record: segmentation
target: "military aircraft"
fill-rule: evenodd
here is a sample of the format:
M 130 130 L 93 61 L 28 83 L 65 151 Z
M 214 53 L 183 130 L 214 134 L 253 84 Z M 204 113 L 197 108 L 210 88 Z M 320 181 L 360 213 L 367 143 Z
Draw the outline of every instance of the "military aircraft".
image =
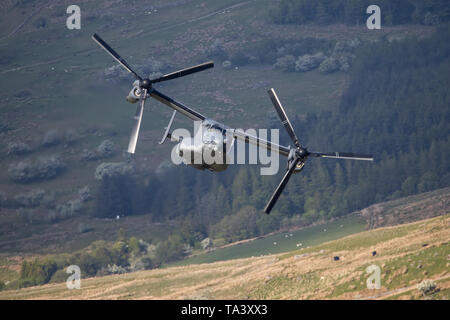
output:
M 228 161 L 219 161 L 211 163 L 204 161 L 202 155 L 206 152 L 217 155 L 219 159 L 225 159 L 233 144 L 236 139 L 279 153 L 287 158 L 287 170 L 263 211 L 269 214 L 293 174 L 302 171 L 306 161 L 309 157 L 318 158 L 329 158 L 374 161 L 373 155 L 334 152 L 330 153 L 312 152 L 301 144 L 273 88 L 268 91 L 271 100 L 280 119 L 293 143 L 292 146 L 282 146 L 249 134 L 241 130 L 234 129 L 211 119 L 154 89 L 154 84 L 178 78 L 215 67 L 212 61 L 170 73 L 155 79 L 144 78 L 137 74 L 119 54 L 115 51 L 98 35 L 94 34 L 91 38 L 96 42 L 122 66 L 136 78 L 126 100 L 131 103 L 139 103 L 134 118 L 134 123 L 128 147 L 128 153 L 135 153 L 146 98 L 151 97 L 166 105 L 174 110 L 162 139 L 159 143 L 162 144 L 168 138 L 177 142 L 176 153 L 182 158 L 185 163 L 201 170 L 222 171 L 226 170 L 228 166 Z M 181 138 L 173 136 L 170 131 L 174 119 L 177 112 L 178 112 L 192 120 L 201 122 L 202 134 L 202 139 Z M 193 162 L 194 158 L 203 159 L 199 162 Z

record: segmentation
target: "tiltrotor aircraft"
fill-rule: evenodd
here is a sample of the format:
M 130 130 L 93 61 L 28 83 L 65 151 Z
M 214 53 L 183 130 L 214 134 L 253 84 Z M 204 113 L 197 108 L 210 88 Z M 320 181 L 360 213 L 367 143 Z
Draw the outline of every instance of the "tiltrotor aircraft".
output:
M 246 133 L 241 130 L 234 129 L 213 120 L 156 90 L 153 85 L 160 82 L 174 79 L 214 67 L 214 62 L 209 62 L 170 73 L 155 79 L 144 78 L 137 74 L 119 54 L 115 51 L 102 39 L 95 33 L 92 38 L 121 65 L 129 72 L 133 74 L 136 79 L 130 92 L 127 97 L 127 101 L 131 103 L 139 103 L 134 119 L 134 123 L 128 147 L 129 154 L 135 151 L 146 98 L 151 97 L 168 106 L 174 110 L 160 144 L 164 143 L 167 138 L 178 142 L 176 153 L 183 159 L 185 163 L 202 170 L 207 169 L 213 171 L 225 171 L 228 165 L 227 161 L 208 163 L 204 161 L 196 163 L 192 160 L 196 157 L 203 159 L 202 154 L 208 152 L 225 159 L 233 144 L 236 139 L 279 153 L 287 158 L 287 170 L 278 186 L 263 211 L 269 214 L 293 174 L 301 171 L 309 157 L 318 158 L 329 158 L 373 161 L 373 155 L 332 152 L 334 153 L 312 152 L 301 144 L 273 88 L 268 91 L 269 95 L 277 113 L 292 141 L 293 146 L 282 146 Z M 172 135 L 170 131 L 174 118 L 177 112 L 195 121 L 201 121 L 203 137 L 198 140 L 187 138 L 181 139 Z

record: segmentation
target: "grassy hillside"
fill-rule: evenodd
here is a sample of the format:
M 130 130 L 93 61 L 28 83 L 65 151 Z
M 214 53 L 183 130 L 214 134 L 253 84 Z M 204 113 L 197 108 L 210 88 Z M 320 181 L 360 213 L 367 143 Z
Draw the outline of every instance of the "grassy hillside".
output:
M 206 250 L 199 248 L 194 249 L 190 256 L 182 260 L 163 265 L 164 268 L 222 261 L 233 259 L 247 258 L 287 252 L 297 249 L 305 250 L 312 246 L 318 246 L 325 242 L 337 239 L 366 230 L 380 227 L 381 222 L 384 226 L 392 226 L 447 214 L 450 197 L 450 187 L 434 191 L 376 204 L 353 214 L 330 222 L 324 222 L 301 228 L 292 228 L 256 238 L 235 242 L 222 246 L 214 238 L 212 247 Z M 139 216 L 125 217 L 121 219 L 70 219 L 66 221 L 53 224 L 50 228 L 43 225 L 32 226 L 29 230 L 15 233 L 15 237 L 10 237 L 0 242 L 0 281 L 8 284 L 8 288 L 15 288 L 14 284 L 20 277 L 21 268 L 23 261 L 31 261 L 37 258 L 55 257 L 70 254 L 75 250 L 86 251 L 93 251 L 89 244 L 101 238 L 109 243 L 117 241 L 118 234 L 117 230 L 123 230 L 124 234 L 133 236 L 153 244 L 150 249 L 150 257 L 154 255 L 155 244 L 165 239 L 168 233 L 183 226 L 176 223 L 152 223 L 147 215 Z M 90 228 L 89 232 L 79 233 L 78 228 L 79 222 Z
M 272 254 L 290 251 L 298 247 L 304 248 L 337 239 L 369 229 L 373 229 L 385 226 L 392 226 L 425 219 L 448 213 L 448 207 L 450 200 L 450 187 L 434 191 L 375 204 L 356 213 L 334 221 L 295 230 L 280 232 L 270 235 L 215 249 L 210 252 L 197 254 L 178 262 L 170 264 L 170 266 L 177 266 L 202 263 L 208 263 L 225 260 Z
M 115 154 L 106 161 L 123 161 L 123 154 L 128 142 L 135 107 L 124 101 L 132 82 L 103 83 L 101 73 L 117 64 L 89 38 L 96 31 L 125 57 L 131 65 L 139 67 L 152 57 L 165 64 L 165 73 L 210 59 L 205 52 L 219 39 L 230 53 L 248 49 L 267 40 L 296 41 L 309 37 L 333 42 L 358 37 L 365 40 L 375 40 L 382 36 L 393 37 L 429 34 L 434 28 L 421 26 L 401 26 L 370 33 L 363 27 L 331 26 L 285 26 L 273 24 L 267 13 L 273 1 L 218 1 L 139 1 L 139 5 L 129 5 L 129 1 L 83 1 L 79 3 L 82 14 L 82 30 L 69 30 L 65 27 L 67 7 L 71 1 L 47 1 L 45 5 L 36 1 L 2 1 L 0 13 L 0 113 L 0 139 L 1 143 L 0 164 L 5 168 L 20 161 L 33 161 L 42 156 L 57 155 L 66 166 L 64 172 L 54 179 L 24 184 L 11 181 L 7 170 L 0 170 L 0 191 L 9 198 L 39 188 L 56 193 L 54 207 L 74 198 L 81 187 L 89 184 L 94 194 L 98 185 L 93 176 L 95 168 L 104 160 L 79 161 L 84 149 L 93 150 L 107 137 L 116 144 Z M 303 115 L 307 112 L 335 109 L 348 80 L 348 75 L 342 72 L 326 75 L 313 71 L 305 73 L 288 73 L 272 68 L 271 64 L 237 66 L 230 70 L 222 69 L 222 60 L 216 59 L 215 69 L 157 86 L 164 92 L 195 108 L 200 112 L 232 126 L 241 127 L 265 127 L 272 108 L 266 92 L 268 87 L 275 87 L 289 113 Z M 94 210 L 93 205 L 87 205 L 79 215 L 55 225 L 36 224 L 20 217 L 16 209 L 5 209 L 0 212 L 1 250 L 63 250 L 80 248 L 91 240 L 117 233 L 117 229 L 102 228 L 97 221 L 89 221 L 99 233 L 78 236 L 76 229 L 79 223 L 86 223 L 87 215 Z M 164 160 L 168 159 L 172 145 L 157 145 L 171 111 L 156 101 L 151 101 L 144 115 L 135 163 L 148 175 Z M 62 143 L 49 147 L 41 147 L 46 132 L 56 128 L 62 135 L 70 128 L 77 132 L 76 142 L 70 144 Z M 26 142 L 32 149 L 32 153 L 16 156 L 7 155 L 7 145 L 12 142 Z M 175 125 L 190 129 L 192 124 L 179 116 Z M 144 220 L 149 228 L 153 229 L 147 219 L 138 217 L 134 220 Z M 41 241 L 35 240 L 45 234 L 50 236 Z M 64 244 L 64 248 L 55 248 L 55 243 Z M 72 239 L 79 237 L 80 241 L 66 241 Z
M 275 43 L 275 50 L 283 49 L 282 44 L 303 44 L 304 39 L 313 39 L 317 46 L 332 48 L 338 40 L 358 39 L 374 42 L 385 37 L 389 40 L 413 35 L 428 36 L 435 27 L 413 25 L 384 28 L 371 33 L 363 26 L 317 26 L 277 25 L 268 17 L 273 0 L 241 1 L 237 0 L 135 1 L 97 1 L 87 0 L 79 2 L 82 12 L 82 29 L 77 31 L 65 29 L 66 9 L 71 2 L 51 0 L 46 2 L 19 0 L 2 2 L 0 9 L 0 164 L 4 169 L 0 171 L 0 256 L 20 255 L 16 262 L 6 261 L 0 265 L 15 264 L 31 256 L 80 250 L 96 240 L 114 241 L 119 230 L 123 228 L 128 236 L 134 236 L 156 245 L 183 226 L 186 211 L 175 213 L 177 220 L 171 220 L 172 209 L 180 211 L 188 201 L 181 197 L 172 197 L 164 209 L 145 208 L 140 216 L 127 216 L 120 219 L 94 219 L 100 182 L 94 179 L 94 171 L 100 163 L 124 161 L 123 150 L 127 147 L 135 107 L 124 101 L 132 80 L 121 74 L 106 81 L 104 73 L 117 64 L 90 39 L 92 33 L 97 32 L 125 57 L 140 72 L 150 60 L 161 62 L 161 72 L 168 72 L 212 59 L 217 63 L 215 69 L 157 86 L 161 91 L 191 106 L 207 116 L 235 127 L 266 127 L 270 117 L 275 115 L 266 91 L 271 87 L 276 88 L 288 113 L 303 119 L 305 114 L 336 110 L 349 83 L 349 74 L 341 71 L 325 75 L 316 70 L 308 72 L 284 72 L 273 67 L 274 59 L 265 61 L 266 51 L 263 45 L 271 41 Z M 284 234 L 276 235 L 243 245 L 192 258 L 182 263 L 206 262 L 293 250 L 300 241 L 309 246 L 362 230 L 361 221 L 327 226 L 328 232 L 316 233 L 319 228 L 296 232 L 292 236 Z M 157 101 L 150 101 L 145 111 L 135 162 L 142 185 L 146 185 L 157 167 L 168 158 L 172 144 L 157 145 L 171 111 Z M 40 157 L 57 155 L 66 167 L 56 178 L 23 183 L 12 180 L 7 168 L 23 161 L 35 162 Z M 257 63 L 234 64 L 231 69 L 221 66 L 224 59 L 208 54 L 217 41 L 221 42 L 230 57 L 240 53 L 253 53 L 259 48 Z M 114 141 L 115 149 L 111 157 L 87 161 L 82 160 L 85 150 L 94 151 L 105 138 Z M 64 209 L 85 185 L 91 188 L 93 198 L 75 213 L 66 214 Z M 24 205 L 15 199 L 39 188 L 52 198 L 46 204 Z M 43 146 L 44 136 L 55 129 L 63 136 L 75 131 L 74 140 Z M 9 143 L 27 143 L 32 151 L 22 154 L 10 154 Z M 174 127 L 192 128 L 192 123 L 178 116 Z M 17 268 L 7 268 L 0 276 L 0 280 L 13 278 Z M 301 53 L 315 53 L 318 48 L 307 50 Z M 193 179 L 185 180 L 192 190 Z M 328 145 L 319 135 L 320 144 Z M 202 238 L 208 234 L 203 228 Z M 216 210 L 221 217 L 226 213 Z M 291 183 L 291 192 L 297 187 Z M 125 214 L 137 214 L 131 210 Z
M 305 248 L 325 242 L 363 231 L 366 225 L 364 219 L 357 215 L 353 215 L 331 222 L 318 224 L 318 225 L 291 231 L 287 231 L 270 235 L 236 244 L 229 245 L 212 251 L 207 253 L 199 254 L 175 263 L 170 264 L 170 266 L 177 266 L 204 263 L 258 256 L 267 255 L 290 251 L 296 248 Z
M 50 0 L 51 6 L 44 7 L 16 33 L 0 40 L 1 52 L 1 112 L 10 129 L 1 137 L 5 142 L 12 138 L 37 143 L 48 129 L 73 127 L 86 134 L 70 152 L 63 153 L 72 164 L 73 156 L 83 148 L 95 147 L 103 137 L 114 134 L 113 139 L 124 151 L 128 139 L 134 107 L 124 101 L 132 81 L 105 85 L 101 83 L 98 75 L 107 68 L 117 64 L 89 38 L 94 32 L 98 32 L 133 65 L 142 65 L 150 56 L 167 63 L 166 71 L 189 66 L 205 60 L 205 52 L 217 39 L 226 43 L 226 48 L 232 52 L 269 39 L 299 39 L 310 37 L 333 40 L 357 37 L 376 39 L 382 34 L 368 33 L 361 27 L 343 27 L 329 28 L 273 25 L 267 17 L 267 10 L 272 1 L 188 1 L 184 2 L 164 1 L 145 2 L 141 11 L 124 1 L 107 2 L 85 1 L 81 4 L 83 24 L 81 30 L 73 31 L 65 29 L 65 2 Z M 270 86 L 278 89 L 289 112 L 302 114 L 336 107 L 347 77 L 343 72 L 325 76 L 316 72 L 304 73 L 286 73 L 263 66 L 247 66 L 225 71 L 218 60 L 215 69 L 159 86 L 162 91 L 196 108 L 204 114 L 235 127 L 257 127 L 265 124 L 268 112 L 272 110 L 266 91 Z M 155 146 L 154 142 L 158 139 L 170 113 L 162 104 L 152 101 L 143 122 L 143 142 L 139 144 L 140 155 L 148 160 L 145 165 L 155 166 L 168 155 L 169 146 Z M 2 22 L 14 25 L 13 18 L 18 21 L 36 11 L 38 5 L 31 1 L 23 1 L 21 5 L 12 5 L 2 12 Z M 422 27 L 399 27 L 382 30 L 384 35 L 400 36 L 412 33 L 425 34 L 432 30 Z M 77 170 L 78 179 L 85 179 L 93 169 L 86 166 Z M 46 26 L 39 28 L 32 22 L 39 17 L 47 20 Z M 31 94 L 24 97 L 16 94 L 26 89 Z M 0 175 L 1 182 L 7 182 L 6 176 Z M 68 151 L 57 147 L 55 151 Z M 184 125 L 191 123 L 181 120 Z M 9 159 L 1 159 L 8 164 Z
M 68 290 L 64 284 L 56 284 L 13 291 L 0 292 L 0 299 L 337 299 L 449 299 L 450 287 L 449 261 L 450 215 L 444 216 L 393 227 L 387 227 L 360 233 L 305 249 L 282 254 L 171 268 L 98 278 L 82 279 L 81 290 Z M 366 288 L 366 268 L 373 263 L 381 268 L 381 288 L 371 290 Z M 437 285 L 438 291 L 424 297 L 416 287 L 423 279 L 433 279 Z M 335 255 L 340 257 L 339 261 L 332 260 Z M 372 256 L 374 249 L 378 254 Z

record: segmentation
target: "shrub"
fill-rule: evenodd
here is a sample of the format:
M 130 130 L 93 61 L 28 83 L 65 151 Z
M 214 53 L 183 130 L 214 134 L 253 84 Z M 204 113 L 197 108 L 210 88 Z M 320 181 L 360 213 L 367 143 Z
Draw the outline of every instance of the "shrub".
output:
M 341 71 L 348 72 L 350 68 L 351 63 L 354 58 L 352 55 L 348 54 L 345 54 L 341 55 L 337 58 L 339 63 L 339 67 Z
M 116 263 L 115 257 L 113 255 L 112 251 L 105 241 L 96 241 L 93 245 L 94 248 L 92 254 L 91 253 L 92 258 L 96 261 L 97 268 L 96 273 L 98 273 L 101 269 L 106 267 L 108 264 L 112 264 Z
M 424 17 L 423 22 L 424 25 L 430 25 L 432 26 L 440 24 L 440 17 L 429 12 L 427 12 Z
M 80 269 L 84 275 L 91 276 L 95 276 L 100 268 L 100 265 L 96 257 L 89 253 L 85 252 L 77 252 L 72 258 L 70 264 L 77 265 Z
M 353 61 L 355 57 L 354 53 L 356 48 L 362 43 L 359 39 L 355 38 L 356 39 L 350 40 L 338 41 L 335 45 L 332 54 L 329 58 L 324 60 L 320 65 L 319 70 L 322 73 L 330 73 L 335 72 L 339 70 L 346 72 L 348 72 Z
M 31 152 L 31 148 L 28 144 L 21 142 L 15 142 L 13 143 L 9 143 L 7 149 L 7 154 L 10 155 L 21 155 L 26 154 Z
M 114 150 L 114 144 L 111 140 L 107 139 L 103 141 L 102 141 L 100 145 L 97 148 L 97 154 L 98 158 L 105 158 L 109 157 L 113 154 Z
M 59 283 L 66 282 L 68 278 L 70 275 L 66 273 L 66 270 L 64 269 L 58 269 L 53 275 L 49 281 L 49 283 Z
M 275 64 L 274 65 L 275 68 L 280 69 L 284 71 L 295 71 L 296 61 L 294 56 L 292 55 L 285 55 L 285 56 L 278 58 Z
M 62 219 L 66 218 L 71 217 L 80 212 L 83 207 L 82 203 L 80 199 L 76 199 L 74 200 L 70 200 L 66 202 L 68 203 L 58 205 L 56 208 L 58 218 Z
M 168 240 L 159 243 L 156 249 L 155 255 L 156 265 L 160 265 L 164 263 L 179 260 L 185 256 L 185 245 L 180 235 L 170 235 Z
M 39 206 L 44 198 L 46 193 L 45 190 L 41 189 L 36 189 L 32 190 L 27 193 L 23 193 L 18 195 L 14 197 L 15 201 L 21 206 L 24 207 L 28 207 L 30 208 Z
M 129 272 L 134 272 L 144 270 L 148 270 L 153 268 L 153 263 L 150 257 L 143 257 L 141 258 L 135 259 L 130 262 L 130 266 L 128 268 Z
M 128 272 L 127 268 L 114 264 L 112 265 L 108 265 L 106 269 L 106 273 L 109 274 L 123 274 Z
M 428 295 L 436 291 L 437 286 L 435 282 L 431 280 L 424 280 L 420 283 L 419 283 L 417 287 L 419 291 L 421 291 L 424 296 Z
M 62 162 L 56 157 L 55 156 L 51 156 L 51 157 L 39 159 L 37 168 L 38 170 L 38 177 L 42 179 L 46 179 L 51 178 L 55 176 L 62 170 L 64 166 Z
M 89 186 L 84 186 L 86 187 L 81 188 L 78 193 L 79 194 L 79 198 L 81 201 L 82 202 L 86 202 L 92 199 L 92 195 Z
M 326 74 L 335 72 L 339 70 L 339 64 L 338 60 L 333 57 L 329 57 L 322 62 L 319 67 L 319 72 Z
M 210 238 L 206 238 L 201 241 L 201 246 L 203 250 L 205 250 L 211 247 L 212 243 L 212 242 Z
M 320 65 L 320 63 L 326 59 L 326 56 L 321 52 L 319 52 L 313 55 L 306 55 L 300 56 L 297 60 L 295 64 L 295 70 L 297 71 L 304 72 L 312 70 L 316 68 Z
M 111 256 L 113 259 L 114 263 L 120 266 L 127 266 L 128 264 L 128 257 L 129 259 L 128 253 L 129 253 L 127 244 L 125 242 L 121 241 L 116 241 L 113 246 L 111 250 Z
M 127 163 L 123 162 L 120 162 L 116 163 L 102 163 L 96 168 L 95 175 L 95 179 L 99 180 L 103 180 L 106 177 L 114 177 L 126 175 L 130 174 L 134 172 L 134 170 L 133 166 Z
M 22 182 L 26 182 L 35 179 L 37 175 L 35 168 L 31 163 L 27 162 L 20 162 L 16 164 L 11 164 L 8 169 L 8 171 L 9 175 L 12 180 Z
M 128 241 L 128 250 L 135 255 L 137 255 L 146 250 L 145 246 L 135 237 L 131 237 Z
M 28 286 L 44 284 L 48 282 L 51 278 L 53 274 L 57 271 L 57 264 L 53 260 L 49 259 L 39 260 L 37 259 L 30 262 L 24 261 L 21 268 L 20 277 L 21 282 L 20 287 L 24 287 Z
M 81 153 L 81 160 L 86 161 L 90 161 L 97 160 L 97 156 L 96 153 L 93 152 L 88 150 L 89 149 L 83 149 Z
M 333 52 L 334 54 L 349 53 L 353 53 L 357 47 L 361 44 L 361 42 L 358 38 L 354 38 L 356 39 L 353 39 L 338 41 L 335 45 Z
M 52 129 L 48 131 L 47 131 L 44 136 L 42 142 L 41 141 L 42 146 L 46 147 L 53 146 L 59 144 L 62 140 L 61 136 L 58 130 L 56 129 Z
M 51 157 L 41 158 L 37 161 L 33 163 L 27 161 L 23 161 L 16 164 L 11 164 L 8 169 L 9 177 L 14 181 L 24 183 L 40 180 L 47 180 L 55 177 L 61 173 L 65 167 L 63 163 L 55 156 L 49 156 Z
M 33 163 L 26 161 L 22 161 L 16 164 L 10 165 L 8 169 L 9 176 L 13 181 L 26 183 L 27 182 L 31 182 L 37 180 L 47 180 L 55 177 L 61 173 L 65 167 L 63 163 L 55 156 L 49 156 L 51 157 L 41 158 L 37 161 Z

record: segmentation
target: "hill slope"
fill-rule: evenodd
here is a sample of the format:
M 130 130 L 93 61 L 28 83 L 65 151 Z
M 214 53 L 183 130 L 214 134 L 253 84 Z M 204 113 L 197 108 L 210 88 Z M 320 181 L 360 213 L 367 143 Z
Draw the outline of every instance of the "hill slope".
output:
M 170 266 L 178 266 L 192 264 L 205 263 L 263 255 L 273 254 L 291 251 L 300 246 L 306 247 L 337 239 L 366 230 L 408 223 L 447 214 L 450 201 L 450 188 L 444 188 L 429 192 L 375 204 L 360 211 L 335 220 L 300 229 L 296 228 L 248 240 L 227 245 L 222 248 L 216 248 L 206 253 L 195 254 L 186 259 L 170 264 Z
M 203 236 L 234 239 L 234 234 L 207 234 L 210 225 L 237 213 L 252 195 L 251 205 L 260 208 L 278 181 L 252 178 L 252 173 L 229 170 L 225 176 L 203 176 L 188 167 L 179 175 L 155 177 L 163 159 L 167 159 L 172 145 L 157 146 L 171 110 L 153 101 L 145 113 L 138 152 L 134 160 L 139 176 L 139 191 L 125 196 L 113 207 L 101 206 L 123 193 L 121 180 L 107 186 L 94 177 L 96 170 L 103 162 L 121 162 L 130 160 L 121 153 L 128 142 L 134 106 L 127 105 L 124 98 L 130 88 L 130 79 L 118 70 L 115 62 L 89 38 L 93 32 L 98 32 L 140 72 L 167 72 L 211 59 L 217 61 L 215 69 L 162 85 L 161 90 L 206 115 L 232 126 L 262 128 L 275 114 L 265 91 L 271 87 L 276 88 L 290 115 L 297 115 L 302 142 L 325 149 L 370 152 L 378 154 L 387 151 L 371 169 L 349 165 L 316 167 L 318 179 L 310 180 L 315 171 L 305 171 L 306 177 L 293 180 L 278 204 L 281 213 L 309 218 L 325 213 L 334 216 L 362 208 L 372 203 L 448 185 L 447 144 L 445 114 L 437 111 L 446 110 L 448 93 L 446 73 L 450 64 L 436 64 L 435 56 L 419 54 L 424 51 L 439 53 L 437 62 L 448 60 L 448 48 L 432 42 L 409 49 L 405 46 L 388 45 L 378 48 L 374 57 L 387 62 L 385 68 L 367 73 L 366 64 L 360 64 L 364 81 L 352 80 L 351 74 L 340 72 L 324 75 L 316 70 L 308 72 L 285 72 L 274 67 L 277 58 L 291 52 L 297 57 L 322 51 L 331 56 L 339 41 L 359 39 L 371 43 L 416 35 L 421 38 L 433 33 L 434 27 L 405 25 L 369 32 L 365 26 L 318 26 L 276 25 L 269 17 L 271 0 L 250 1 L 228 0 L 146 1 L 138 7 L 129 5 L 128 1 L 84 1 L 80 3 L 83 17 L 82 30 L 70 32 L 65 26 L 67 1 L 47 0 L 47 7 L 30 0 L 4 1 L 0 8 L 0 30 L 1 100 L 0 138 L 1 143 L 0 165 L 9 169 L 0 171 L 0 250 L 2 254 L 22 252 L 45 253 L 67 252 L 83 248 L 98 239 L 113 241 L 120 228 L 151 243 L 161 242 L 192 214 L 194 223 L 209 215 L 207 209 L 219 214 L 206 225 L 194 225 L 193 231 L 202 233 L 201 237 L 186 239 L 195 247 Z M 403 58 L 403 51 L 420 57 L 420 73 L 409 73 L 409 65 L 397 72 L 402 76 L 389 81 L 377 76 L 390 64 L 399 66 L 398 61 L 415 62 Z M 34 172 L 28 180 L 21 177 L 34 162 L 45 163 L 56 163 L 57 175 L 45 175 L 43 181 Z M 375 81 L 391 89 L 358 87 L 362 95 L 343 95 L 352 83 L 373 83 L 365 80 L 372 74 Z M 266 223 L 257 223 L 259 235 L 275 230 L 282 217 Z M 91 201 L 81 206 L 78 197 L 85 186 L 92 191 Z M 368 92 L 379 97 L 387 97 L 384 101 L 350 103 L 353 99 L 372 96 Z M 112 154 L 97 151 L 107 139 L 114 146 Z M 388 151 L 393 146 L 411 150 L 406 157 Z M 218 194 L 223 204 L 218 210 L 210 207 Z M 341 114 L 339 106 L 346 98 L 351 109 Z M 114 218 L 125 213 L 127 217 L 119 220 L 93 219 L 91 217 Z M 402 117 L 385 110 L 392 110 L 391 98 Z M 343 118 L 358 124 L 351 132 Z M 176 127 L 193 124 L 177 118 Z M 206 192 L 218 180 L 223 187 Z M 329 205 L 346 203 L 356 204 L 349 208 Z M 387 59 L 384 48 L 392 48 L 394 53 Z M 223 66 L 224 59 L 232 61 L 233 68 Z M 383 221 L 373 221 L 376 226 L 384 226 Z M 342 186 L 334 185 L 330 180 L 340 181 Z M 191 199 L 199 199 L 188 209 Z M 239 176 L 241 183 L 230 184 Z M 412 137 L 408 143 L 401 137 Z M 246 234 L 238 239 L 256 236 Z M 408 85 L 410 79 L 420 79 Z
M 97 278 L 82 279 L 81 290 L 68 290 L 65 284 L 48 285 L 0 293 L 0 299 L 326 299 L 335 298 L 344 299 L 387 298 L 414 299 L 423 298 L 416 285 L 425 279 L 433 279 L 440 290 L 430 298 L 449 299 L 450 278 L 449 267 L 450 215 L 430 219 L 393 227 L 387 227 L 364 232 L 303 250 L 293 251 L 289 253 L 182 267 L 178 267 Z M 381 268 L 381 289 L 372 290 L 366 289 L 366 268 L 373 263 Z M 341 258 L 338 262 L 332 259 L 337 255 Z M 373 250 L 378 251 L 375 256 L 370 255 Z

